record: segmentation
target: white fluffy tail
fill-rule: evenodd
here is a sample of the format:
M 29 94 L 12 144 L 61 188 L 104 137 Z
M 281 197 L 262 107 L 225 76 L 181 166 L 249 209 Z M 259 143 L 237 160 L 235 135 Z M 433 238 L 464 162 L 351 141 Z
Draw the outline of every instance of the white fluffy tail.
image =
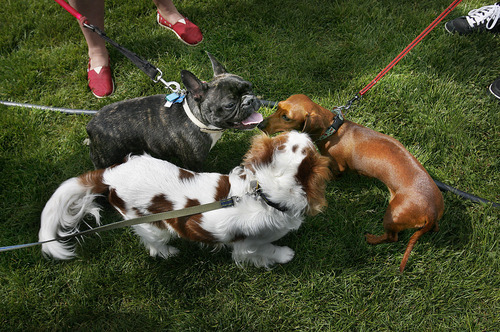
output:
M 41 215 L 41 227 L 39 233 L 39 240 L 40 242 L 56 238 L 58 236 L 67 236 L 78 232 L 78 227 L 85 215 L 89 214 L 93 215 L 96 220 L 97 224 L 100 224 L 99 206 L 93 202 L 98 195 L 92 192 L 92 188 L 84 185 L 79 178 L 75 177 L 63 182 L 48 201 Z M 62 260 L 70 259 L 76 256 L 74 244 L 68 241 L 61 242 L 57 241 L 42 244 L 42 252 L 46 256 Z

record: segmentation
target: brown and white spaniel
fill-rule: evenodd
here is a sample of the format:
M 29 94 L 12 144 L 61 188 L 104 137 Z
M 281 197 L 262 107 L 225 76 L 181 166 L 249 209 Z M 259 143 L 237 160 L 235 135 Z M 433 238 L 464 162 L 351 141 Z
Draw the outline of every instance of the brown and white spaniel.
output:
M 39 239 L 43 241 L 76 232 L 85 215 L 92 214 L 99 225 L 99 208 L 94 201 L 96 196 L 106 194 L 110 203 L 127 219 L 208 203 L 234 196 L 238 197 L 234 206 L 194 215 L 132 226 L 152 256 L 167 258 L 178 253 L 178 249 L 168 245 L 170 238 L 176 236 L 203 243 L 232 246 L 232 257 L 237 264 L 251 263 L 259 267 L 268 267 L 276 263 L 287 263 L 294 257 L 294 251 L 287 247 L 279 247 L 271 244 L 292 230 L 298 229 L 304 219 L 305 212 L 313 216 L 326 206 L 325 183 L 330 177 L 329 160 L 318 153 L 309 137 L 304 133 L 290 132 L 272 138 L 266 135 L 256 136 L 241 165 L 233 169 L 229 175 L 214 173 L 197 173 L 180 168 L 166 161 L 156 159 L 148 155 L 132 156 L 124 163 L 114 167 L 92 171 L 66 181 L 55 191 L 42 212 Z M 55 259 L 69 259 L 76 256 L 73 243 L 56 241 L 42 244 L 42 252 Z

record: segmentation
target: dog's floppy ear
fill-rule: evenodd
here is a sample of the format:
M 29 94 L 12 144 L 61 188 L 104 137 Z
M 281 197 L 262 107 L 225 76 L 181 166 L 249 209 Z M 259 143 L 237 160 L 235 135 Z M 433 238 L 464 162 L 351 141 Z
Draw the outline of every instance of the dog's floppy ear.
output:
M 326 182 L 331 179 L 332 174 L 330 170 L 330 159 L 325 156 L 321 156 L 315 149 L 310 149 L 307 155 L 303 160 L 299 167 L 299 169 L 296 177 L 301 183 L 307 196 L 308 204 L 308 214 L 313 216 L 322 211 L 327 205 L 325 194 Z
M 193 96 L 196 101 L 200 101 L 204 98 L 206 89 L 206 85 L 197 78 L 194 74 L 189 71 L 185 70 L 181 70 L 181 79 L 188 92 L 190 92 Z
M 308 133 L 312 140 L 316 140 L 317 139 L 321 136 L 328 125 L 327 124 L 325 128 L 325 122 L 322 116 L 320 116 L 313 112 L 311 113 L 307 113 L 305 117 L 304 125 L 302 131 L 303 132 Z
M 218 76 L 219 75 L 228 73 L 224 66 L 223 66 L 219 63 L 215 57 L 208 52 L 206 52 L 210 59 L 212 66 L 214 74 L 214 76 Z

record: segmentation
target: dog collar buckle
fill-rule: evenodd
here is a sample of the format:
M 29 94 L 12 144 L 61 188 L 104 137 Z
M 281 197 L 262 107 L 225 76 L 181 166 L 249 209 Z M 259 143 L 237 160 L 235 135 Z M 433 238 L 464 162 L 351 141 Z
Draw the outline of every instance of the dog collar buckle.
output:
M 260 197 L 266 204 L 275 209 L 281 212 L 285 212 L 289 209 L 277 203 L 275 203 L 269 200 L 267 196 L 263 193 L 261 188 L 257 180 L 253 180 L 249 183 L 252 189 L 252 191 L 251 195 L 255 197 Z
M 319 138 L 318 140 L 322 140 L 327 138 L 335 134 L 344 122 L 344 118 L 342 114 L 341 108 L 335 108 L 331 111 L 337 114 L 336 115 L 333 122 L 325 131 Z

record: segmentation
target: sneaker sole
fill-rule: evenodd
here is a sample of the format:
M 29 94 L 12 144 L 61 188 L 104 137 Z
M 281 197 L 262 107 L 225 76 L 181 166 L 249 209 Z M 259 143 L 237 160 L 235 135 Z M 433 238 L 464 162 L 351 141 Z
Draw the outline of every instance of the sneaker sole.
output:
M 451 34 L 454 34 L 455 32 L 455 30 L 453 26 L 453 30 L 451 30 L 448 28 L 448 24 L 444 24 L 446 25 L 444 26 L 446 31 Z
M 112 83 L 113 85 L 111 93 L 105 96 L 100 96 L 95 94 L 93 90 L 91 90 L 92 93 L 96 98 L 101 99 L 111 96 L 114 92 L 115 91 L 115 87 L 114 80 L 112 80 Z
M 492 88 L 493 84 L 492 83 L 489 87 L 489 90 L 492 95 L 498 99 L 500 99 L 500 95 L 497 94 L 493 92 Z

